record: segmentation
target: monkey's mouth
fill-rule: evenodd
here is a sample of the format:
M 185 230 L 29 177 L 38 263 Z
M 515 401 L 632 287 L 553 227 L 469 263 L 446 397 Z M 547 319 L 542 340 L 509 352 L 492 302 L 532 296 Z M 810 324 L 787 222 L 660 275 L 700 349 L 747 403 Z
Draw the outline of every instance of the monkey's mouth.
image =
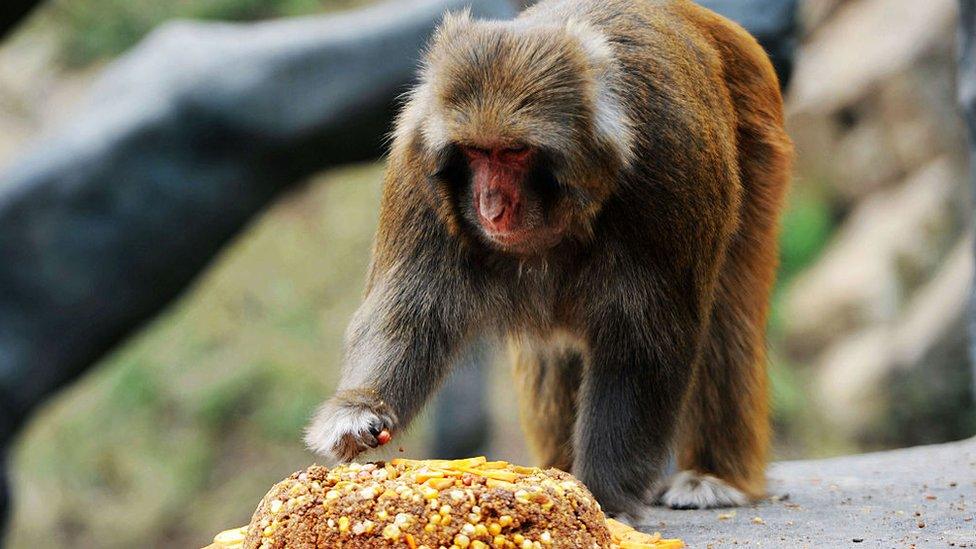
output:
M 549 227 L 521 228 L 510 231 L 493 231 L 482 226 L 482 233 L 489 243 L 501 251 L 522 255 L 534 255 L 545 251 L 555 246 L 562 239 L 562 231 Z

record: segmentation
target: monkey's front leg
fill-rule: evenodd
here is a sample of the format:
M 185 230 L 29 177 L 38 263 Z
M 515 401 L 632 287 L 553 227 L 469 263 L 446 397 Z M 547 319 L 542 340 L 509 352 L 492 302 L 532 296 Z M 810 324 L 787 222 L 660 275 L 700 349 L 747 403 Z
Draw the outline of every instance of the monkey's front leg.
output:
M 697 327 L 691 326 L 677 328 L 659 321 L 638 308 L 623 305 L 605 313 L 590 334 L 590 356 L 581 387 L 578 418 L 575 431 L 576 454 L 573 471 L 588 487 L 608 514 L 630 521 L 639 520 L 653 501 L 652 490 L 666 464 L 683 397 L 691 378 Z
M 405 427 L 442 381 L 461 342 L 468 315 L 440 290 L 446 290 L 428 282 L 428 277 L 406 276 L 398 280 L 389 280 L 374 287 L 356 314 L 347 333 L 346 364 L 337 393 L 318 410 L 306 432 L 305 441 L 309 448 L 320 454 L 330 463 L 350 461 L 361 452 L 379 446 L 385 436 L 384 430 L 392 436 Z

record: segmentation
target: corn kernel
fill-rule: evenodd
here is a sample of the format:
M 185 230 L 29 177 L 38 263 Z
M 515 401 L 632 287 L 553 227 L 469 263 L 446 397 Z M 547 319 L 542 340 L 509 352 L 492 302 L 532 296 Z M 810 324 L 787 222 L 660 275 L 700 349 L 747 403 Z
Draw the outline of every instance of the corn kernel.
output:
M 463 534 L 457 534 L 454 539 L 454 544 L 458 546 L 458 547 L 462 549 L 466 549 L 470 545 L 470 541 L 469 537 Z
M 385 526 L 382 532 L 382 536 L 386 539 L 395 540 L 399 539 L 401 532 L 400 528 L 395 524 L 389 524 Z
M 415 519 L 413 515 L 406 513 L 398 513 L 394 519 L 394 523 L 401 528 L 404 528 L 410 525 Z
M 350 525 L 350 520 L 347 516 L 343 516 L 338 519 L 339 532 L 345 532 L 349 531 Z
M 495 522 L 491 522 L 487 527 L 492 536 L 496 536 L 500 534 L 502 529 L 499 523 Z
M 437 490 L 441 490 L 446 489 L 454 485 L 454 479 L 450 478 L 433 478 L 426 481 L 425 485 L 426 485 Z

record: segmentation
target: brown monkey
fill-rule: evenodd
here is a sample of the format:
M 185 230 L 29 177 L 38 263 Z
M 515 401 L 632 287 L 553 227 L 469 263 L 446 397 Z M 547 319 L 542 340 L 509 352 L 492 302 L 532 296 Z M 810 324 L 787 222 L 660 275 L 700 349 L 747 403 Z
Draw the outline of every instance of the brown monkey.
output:
M 338 393 L 319 410 L 307 432 L 308 446 L 330 458 L 345 461 L 378 444 L 379 433 L 402 431 L 437 387 L 462 345 L 476 333 L 506 334 L 514 344 L 526 428 L 543 464 L 570 470 L 586 483 L 609 513 L 637 517 L 654 498 L 675 508 L 739 505 L 762 494 L 769 432 L 763 331 L 777 254 L 777 222 L 789 176 L 792 146 L 783 128 L 782 101 L 772 66 L 755 40 L 735 24 L 686 0 L 544 0 L 510 22 L 474 21 L 466 14 L 446 17 L 429 50 L 421 80 L 397 121 L 366 297 L 347 333 L 347 360 Z M 658 478 L 672 447 L 682 472 L 666 482 Z

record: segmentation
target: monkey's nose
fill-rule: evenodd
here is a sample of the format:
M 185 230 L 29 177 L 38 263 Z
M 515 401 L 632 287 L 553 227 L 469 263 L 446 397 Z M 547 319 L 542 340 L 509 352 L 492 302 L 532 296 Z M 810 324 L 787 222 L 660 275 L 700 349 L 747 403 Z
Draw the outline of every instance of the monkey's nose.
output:
M 508 207 L 508 202 L 504 194 L 496 190 L 488 190 L 480 194 L 479 200 L 479 210 L 482 216 L 487 220 L 493 223 L 497 223 L 503 218 Z

